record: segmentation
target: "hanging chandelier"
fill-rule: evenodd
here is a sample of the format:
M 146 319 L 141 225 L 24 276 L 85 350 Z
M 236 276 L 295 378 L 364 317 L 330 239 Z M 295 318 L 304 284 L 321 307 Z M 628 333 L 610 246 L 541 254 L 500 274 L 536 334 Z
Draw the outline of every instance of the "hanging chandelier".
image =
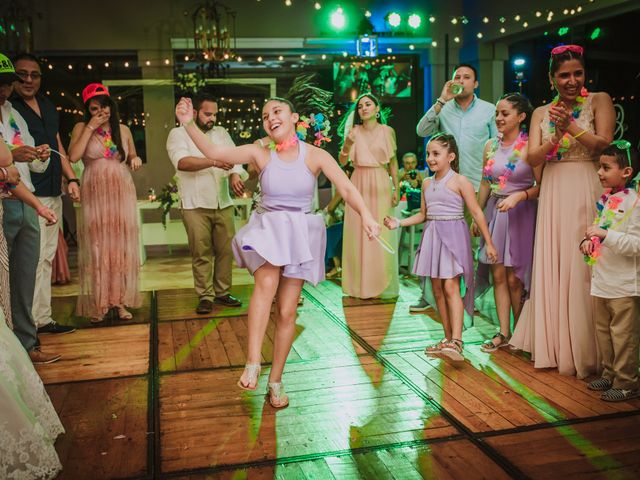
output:
M 236 41 L 235 24 L 236 12 L 231 9 L 219 1 L 208 1 L 197 6 L 193 14 L 194 43 L 197 54 L 201 55 L 205 61 L 212 63 L 217 63 L 227 61 L 235 56 Z

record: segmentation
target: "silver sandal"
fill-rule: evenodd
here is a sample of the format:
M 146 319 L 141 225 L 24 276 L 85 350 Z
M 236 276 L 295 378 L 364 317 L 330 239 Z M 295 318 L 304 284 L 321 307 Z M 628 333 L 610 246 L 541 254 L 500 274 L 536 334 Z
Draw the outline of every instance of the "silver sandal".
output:
M 251 391 L 256 390 L 258 382 L 258 378 L 260 374 L 261 370 L 261 364 L 246 364 L 244 370 L 243 375 L 246 371 L 248 380 L 247 384 L 243 384 L 241 379 L 238 380 L 237 385 L 242 389 Z

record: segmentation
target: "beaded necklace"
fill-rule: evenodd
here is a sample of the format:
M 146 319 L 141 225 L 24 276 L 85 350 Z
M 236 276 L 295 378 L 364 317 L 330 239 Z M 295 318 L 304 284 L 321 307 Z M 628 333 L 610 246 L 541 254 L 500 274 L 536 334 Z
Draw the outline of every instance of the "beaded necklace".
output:
M 614 224 L 615 216 L 619 206 L 630 191 L 635 191 L 628 188 L 620 189 L 607 189 L 596 203 L 596 207 L 598 212 L 593 224 L 605 230 L 614 229 L 626 221 L 632 213 L 638 202 L 640 196 L 636 195 L 636 199 L 632 207 L 628 209 L 621 219 Z M 594 236 L 590 238 L 593 246 L 592 254 L 584 256 L 584 261 L 591 266 L 595 264 L 601 255 L 602 244 L 599 237 Z M 616 194 L 622 192 L 624 196 L 613 196 Z
M 286 140 L 280 143 L 276 143 L 273 139 L 269 144 L 269 148 L 273 151 L 279 152 L 288 149 L 288 148 L 296 145 L 299 141 L 299 136 L 295 135 Z
M 114 158 L 118 151 L 118 147 L 113 141 L 111 131 L 107 131 L 101 128 L 103 127 L 97 127 L 96 132 L 101 138 L 101 140 L 104 146 L 104 158 Z
M 517 162 L 522 158 L 522 151 L 526 145 L 529 136 L 524 132 L 520 132 L 515 142 L 513 150 L 509 157 L 502 174 L 497 177 L 493 177 L 493 165 L 496 163 L 494 158 L 497 151 L 502 142 L 500 138 L 496 137 L 492 143 L 487 154 L 487 162 L 483 171 L 483 178 L 490 183 L 493 190 L 504 189 L 508 180 L 515 170 Z
M 570 149 L 570 140 L 571 136 L 569 133 L 565 133 L 558 143 L 554 147 L 553 149 L 546 154 L 546 159 L 549 160 L 560 161 L 564 153 Z M 576 99 L 576 102 L 573 108 L 571 121 L 573 122 L 579 118 L 585 102 L 589 94 L 586 88 L 582 87 L 580 94 Z M 549 132 L 553 138 L 556 132 L 556 126 L 554 122 L 550 120 L 549 123 Z M 559 101 L 559 95 L 556 95 L 551 104 L 552 107 L 558 105 Z

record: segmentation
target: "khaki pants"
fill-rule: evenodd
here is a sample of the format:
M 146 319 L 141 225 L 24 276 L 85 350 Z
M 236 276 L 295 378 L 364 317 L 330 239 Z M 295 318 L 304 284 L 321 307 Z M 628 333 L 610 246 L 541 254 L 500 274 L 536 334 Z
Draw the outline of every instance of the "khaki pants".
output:
M 46 220 L 41 217 L 38 217 L 40 228 L 40 246 L 39 257 L 36 275 L 35 293 L 33 301 L 32 314 L 37 327 L 41 327 L 48 324 L 52 321 L 51 300 L 52 262 L 56 254 L 58 243 L 58 233 L 60 228 L 62 228 L 63 219 L 62 198 L 58 197 L 38 197 L 43 205 L 52 209 L 55 213 L 58 219 L 58 223 L 53 226 L 46 226 Z
M 616 389 L 634 390 L 640 387 L 638 376 L 640 336 L 640 296 L 610 299 L 597 297 L 592 297 L 593 308 L 596 322 L 596 338 L 603 368 L 602 377 L 610 380 Z
M 232 257 L 231 242 L 235 232 L 233 213 L 233 206 L 222 209 L 206 209 L 202 208 L 182 210 L 183 221 L 187 233 L 192 261 L 192 267 L 195 290 L 200 299 L 212 300 L 216 297 L 227 295 L 231 286 L 232 274 Z

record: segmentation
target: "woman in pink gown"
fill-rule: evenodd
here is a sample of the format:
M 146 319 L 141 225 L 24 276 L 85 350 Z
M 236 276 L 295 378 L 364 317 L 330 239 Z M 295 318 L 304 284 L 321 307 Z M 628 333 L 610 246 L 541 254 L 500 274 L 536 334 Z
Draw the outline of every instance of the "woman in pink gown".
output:
M 80 291 L 76 314 L 90 318 L 93 323 L 101 322 L 110 308 L 116 308 L 120 320 L 129 320 L 133 316 L 125 307 L 139 307 L 141 303 L 138 284 L 140 262 L 139 255 L 139 229 L 136 205 L 136 191 L 129 169 L 136 171 L 141 165 L 141 159 L 137 156 L 130 130 L 125 126 L 120 124 L 116 106 L 110 97 L 106 87 L 95 83 L 87 86 L 83 91 L 83 98 L 86 108 L 85 122 L 78 123 L 73 129 L 69 152 L 72 163 L 82 159 L 85 166 L 81 185 L 82 209 L 78 229 L 79 252 L 78 257 Z
M 551 103 L 538 108 L 533 112 L 529 142 L 528 162 L 533 168 L 546 162 L 540 190 L 536 227 L 530 297 L 525 304 L 510 343 L 517 348 L 530 352 L 536 368 L 557 367 L 560 374 L 583 378 L 596 371 L 598 365 L 595 335 L 595 324 L 591 307 L 590 288 L 590 269 L 585 263 L 578 246 L 588 226 L 592 223 L 596 213 L 596 201 L 602 192 L 595 163 L 599 154 L 612 141 L 615 122 L 615 114 L 610 96 L 604 92 L 592 93 L 585 89 L 585 67 L 582 47 L 575 45 L 566 45 L 552 49 L 549 78 L 558 95 Z
M 359 97 L 355 104 L 354 123 L 345 139 L 340 155 L 340 161 L 344 166 L 350 158 L 355 168 L 350 179 L 362 196 L 367 206 L 378 223 L 382 223 L 385 217 L 392 214 L 392 210 L 398 203 L 398 167 L 396 153 L 396 139 L 394 129 L 378 121 L 380 117 L 380 103 L 372 94 L 364 94 Z M 345 206 L 342 261 L 342 288 L 344 293 L 355 298 L 397 297 L 399 292 L 398 267 L 398 253 L 390 254 L 377 242 L 370 242 L 363 232 L 360 216 L 349 205 Z M 381 236 L 390 245 L 396 245 L 396 233 L 384 228 Z

